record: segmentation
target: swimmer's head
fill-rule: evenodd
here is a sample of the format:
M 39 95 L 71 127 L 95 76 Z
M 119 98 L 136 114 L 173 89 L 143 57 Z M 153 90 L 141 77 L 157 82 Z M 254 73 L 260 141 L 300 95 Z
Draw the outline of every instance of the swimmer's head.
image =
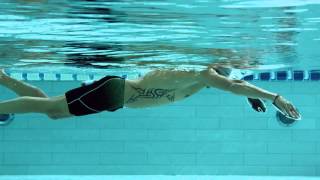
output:
M 229 76 L 232 70 L 231 68 L 221 67 L 222 66 L 215 68 L 216 72 L 220 75 L 227 77 Z
M 220 75 L 227 77 L 229 77 L 232 71 L 232 68 L 223 67 L 219 66 L 221 67 L 214 67 L 215 71 Z M 210 86 L 207 86 L 207 88 L 210 88 Z

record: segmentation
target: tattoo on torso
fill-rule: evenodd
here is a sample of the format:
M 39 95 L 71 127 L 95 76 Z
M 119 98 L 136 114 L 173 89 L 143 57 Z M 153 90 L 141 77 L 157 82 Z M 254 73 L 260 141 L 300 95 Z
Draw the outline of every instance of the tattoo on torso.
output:
M 135 86 L 131 86 L 135 91 L 136 93 L 129 98 L 127 102 L 128 103 L 133 103 L 139 100 L 140 99 L 144 98 L 145 99 L 159 99 L 163 97 L 166 97 L 169 101 L 174 102 L 175 96 L 175 89 L 170 89 L 152 88 L 146 88 L 148 89 L 133 87 Z

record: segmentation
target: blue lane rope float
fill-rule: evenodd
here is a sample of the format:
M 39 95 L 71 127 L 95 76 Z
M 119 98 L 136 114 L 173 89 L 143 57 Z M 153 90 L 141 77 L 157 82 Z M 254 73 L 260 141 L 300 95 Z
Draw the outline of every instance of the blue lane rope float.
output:
M 14 119 L 15 115 L 11 113 L 12 114 L 0 114 L 0 126 L 4 126 L 10 124 Z

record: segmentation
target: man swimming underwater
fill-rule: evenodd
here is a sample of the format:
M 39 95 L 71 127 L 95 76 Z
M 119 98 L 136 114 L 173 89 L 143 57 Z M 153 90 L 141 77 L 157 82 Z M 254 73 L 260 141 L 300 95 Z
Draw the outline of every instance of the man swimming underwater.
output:
M 52 119 L 58 119 L 75 116 L 80 116 L 107 111 L 115 111 L 123 107 L 134 108 L 140 108 L 164 105 L 178 101 L 189 97 L 205 87 L 211 87 L 216 88 L 236 94 L 248 97 L 248 101 L 256 111 L 266 111 L 264 103 L 260 98 L 272 101 L 276 108 L 287 117 L 297 120 L 300 120 L 300 115 L 294 105 L 284 98 L 284 97 L 255 86 L 243 80 L 232 80 L 227 77 L 226 68 L 218 65 L 210 65 L 205 70 L 199 71 L 163 70 L 155 70 L 148 73 L 139 79 L 129 80 L 116 76 L 106 76 L 90 84 L 79 87 L 68 91 L 64 94 L 57 96 L 49 97 L 40 89 L 24 82 L 12 78 L 7 75 L 2 68 L 0 71 L 0 84 L 12 90 L 21 97 L 1 102 L 0 103 L 0 114 L 23 113 L 43 113 Z

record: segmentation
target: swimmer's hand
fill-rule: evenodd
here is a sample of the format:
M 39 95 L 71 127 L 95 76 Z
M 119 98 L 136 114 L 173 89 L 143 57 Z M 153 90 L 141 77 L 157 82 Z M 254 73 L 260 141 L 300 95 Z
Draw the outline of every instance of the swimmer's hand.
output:
M 287 100 L 283 97 L 279 95 L 275 98 L 275 99 L 273 103 L 274 106 L 284 115 L 289 118 L 296 120 L 301 120 L 301 116 L 297 110 L 292 103 Z
M 264 103 L 261 99 L 257 98 L 258 99 L 251 98 L 247 98 L 248 103 L 249 103 L 254 110 L 258 112 L 266 112 L 266 107 Z

